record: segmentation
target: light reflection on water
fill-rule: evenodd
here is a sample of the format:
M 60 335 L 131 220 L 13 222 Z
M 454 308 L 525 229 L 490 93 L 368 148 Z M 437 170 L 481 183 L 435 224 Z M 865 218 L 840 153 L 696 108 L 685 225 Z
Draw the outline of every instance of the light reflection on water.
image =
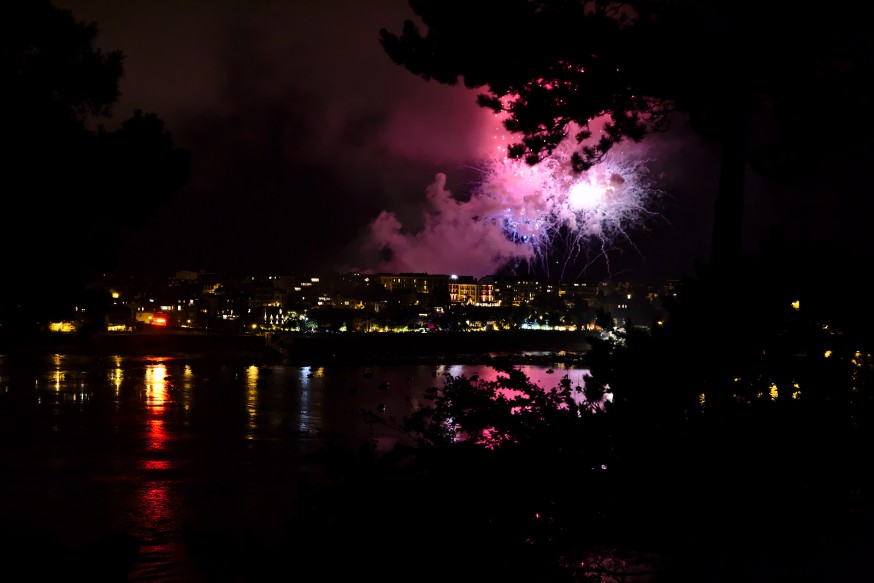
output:
M 168 447 L 174 438 L 164 416 L 173 409 L 173 404 L 168 377 L 172 380 L 165 361 L 160 360 L 146 365 L 144 370 L 145 402 L 148 414 L 144 426 L 146 449 L 140 464 L 142 480 L 137 487 L 133 498 L 134 504 L 130 514 L 131 523 L 130 532 L 141 541 L 138 558 L 129 581 L 145 581 L 174 579 L 183 575 L 185 565 L 190 570 L 182 544 L 178 536 L 179 525 L 176 511 L 183 503 L 172 481 L 167 476 L 173 475 L 174 461 L 168 457 Z
M 253 439 L 256 428 L 257 402 L 258 394 L 258 367 L 254 365 L 250 365 L 246 370 L 247 378 L 246 407 L 248 418 L 247 430 L 246 439 Z
M 15 479 L 0 481 L 0 495 L 9 502 L 0 509 L 3 524 L 18 524 L 57 538 L 74 549 L 109 532 L 130 532 L 142 542 L 129 581 L 195 580 L 195 569 L 181 537 L 185 527 L 231 533 L 253 532 L 267 540 L 276 540 L 293 511 L 300 478 L 318 476 L 319 468 L 311 457 L 327 440 L 352 448 L 369 438 L 385 449 L 404 436 L 396 430 L 364 423 L 362 409 L 401 419 L 421 403 L 426 388 L 443 385 L 445 374 L 496 380 L 496 369 L 482 365 L 439 366 L 419 364 L 366 367 L 334 365 L 328 367 L 238 365 L 164 358 L 120 358 L 93 359 L 60 355 L 20 362 L 0 355 L 0 430 L 4 445 L 1 461 Z M 564 375 L 582 385 L 586 370 L 520 365 L 533 383 L 553 388 Z

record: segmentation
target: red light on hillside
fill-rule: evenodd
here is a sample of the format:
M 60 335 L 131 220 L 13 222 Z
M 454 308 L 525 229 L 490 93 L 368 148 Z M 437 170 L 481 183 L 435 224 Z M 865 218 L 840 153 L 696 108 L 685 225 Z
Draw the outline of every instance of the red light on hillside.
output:
M 166 316 L 160 315 L 155 315 L 151 320 L 151 324 L 158 326 L 167 326 L 168 320 Z

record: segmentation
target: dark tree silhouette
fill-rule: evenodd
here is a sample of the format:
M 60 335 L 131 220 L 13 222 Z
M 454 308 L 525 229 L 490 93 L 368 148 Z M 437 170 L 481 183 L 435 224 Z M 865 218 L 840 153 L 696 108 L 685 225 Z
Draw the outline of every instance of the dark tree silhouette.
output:
M 478 103 L 507 114 L 506 128 L 523 136 L 509 153 L 534 165 L 566 138 L 570 121 L 587 128 L 575 137 L 581 144 L 573 163 L 579 172 L 597 163 L 618 141 L 643 139 L 647 134 L 668 128 L 674 113 L 686 113 L 696 131 L 722 145 L 721 174 L 715 205 L 711 263 L 730 264 L 739 257 L 744 197 L 744 174 L 748 163 L 773 176 L 784 176 L 798 168 L 818 163 L 823 152 L 844 145 L 856 145 L 869 134 L 858 124 L 867 124 L 872 62 L 870 19 L 854 18 L 854 11 L 808 9 L 785 3 L 720 2 L 715 0 L 633 0 L 629 2 L 542 0 L 481 0 L 474 9 L 463 0 L 409 0 L 411 8 L 427 29 L 424 35 L 414 20 L 405 20 L 401 34 L 380 30 L 381 45 L 394 61 L 423 78 L 454 86 L 460 80 L 469 88 L 484 88 Z M 591 121 L 606 115 L 611 120 L 593 143 L 588 127 Z M 810 146 L 815 131 L 820 148 Z
M 119 81 L 123 74 L 123 54 L 119 50 L 104 52 L 94 46 L 98 31 L 97 24 L 77 21 L 70 11 L 57 8 L 46 1 L 25 0 L 6 6 L 0 65 L 4 86 L 0 101 L 6 114 L 4 155 L 0 163 L 4 192 L 0 240 L 6 256 L 4 284 L 0 297 L 6 327 L 14 327 L 15 321 L 30 323 L 76 305 L 79 292 L 101 272 L 114 268 L 125 229 L 136 226 L 188 180 L 189 153 L 175 148 L 171 137 L 156 114 L 138 111 L 117 130 L 107 130 L 101 123 L 109 119 L 119 95 Z

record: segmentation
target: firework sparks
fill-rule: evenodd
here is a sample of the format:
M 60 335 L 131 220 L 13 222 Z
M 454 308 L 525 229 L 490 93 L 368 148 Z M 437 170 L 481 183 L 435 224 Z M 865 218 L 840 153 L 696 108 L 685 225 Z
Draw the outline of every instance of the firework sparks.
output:
M 563 263 L 564 268 L 582 255 L 600 257 L 609 262 L 608 250 L 621 239 L 634 247 L 630 232 L 642 226 L 646 219 L 656 214 L 650 207 L 661 194 L 648 172 L 647 160 L 633 156 L 623 146 L 617 146 L 601 163 L 582 173 L 575 172 L 572 167 L 572 154 L 579 145 L 570 137 L 537 165 L 531 166 L 521 160 L 507 157 L 503 146 L 484 170 L 484 178 L 472 197 L 491 201 L 498 210 L 483 218 L 500 224 L 511 241 L 529 248 L 528 262 L 539 261 L 547 268 L 546 259 L 561 237 L 567 251 Z M 569 127 L 568 136 L 574 135 L 579 128 Z

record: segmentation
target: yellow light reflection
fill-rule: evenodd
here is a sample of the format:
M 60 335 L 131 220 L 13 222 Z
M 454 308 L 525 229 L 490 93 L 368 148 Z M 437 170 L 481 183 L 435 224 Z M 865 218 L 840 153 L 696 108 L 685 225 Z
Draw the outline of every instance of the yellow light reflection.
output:
M 53 354 L 52 357 L 52 362 L 55 368 L 54 374 L 52 379 L 55 390 L 59 392 L 60 390 L 60 383 L 62 376 L 61 368 L 63 359 L 63 356 L 59 354 Z
M 778 397 L 778 388 L 776 384 L 772 382 L 769 388 L 769 395 L 772 400 L 776 400 Z
M 162 364 L 148 365 L 145 372 L 148 406 L 152 409 L 163 409 L 167 400 L 167 385 L 166 381 L 167 371 L 166 366 Z
M 191 366 L 186 364 L 182 373 L 182 378 L 181 385 L 176 388 L 181 390 L 181 396 L 177 398 L 177 401 L 181 401 L 182 408 L 186 411 L 190 410 L 191 406 L 195 376 Z
M 123 370 L 121 367 L 117 367 L 111 371 L 110 379 L 113 384 L 115 388 L 115 395 L 118 396 L 120 391 L 120 387 L 123 379 Z
M 247 368 L 247 400 L 246 404 L 248 417 L 248 421 L 247 430 L 248 428 L 247 438 L 252 440 L 254 431 L 256 427 L 257 401 L 257 387 L 259 371 L 257 366 L 252 365 Z

